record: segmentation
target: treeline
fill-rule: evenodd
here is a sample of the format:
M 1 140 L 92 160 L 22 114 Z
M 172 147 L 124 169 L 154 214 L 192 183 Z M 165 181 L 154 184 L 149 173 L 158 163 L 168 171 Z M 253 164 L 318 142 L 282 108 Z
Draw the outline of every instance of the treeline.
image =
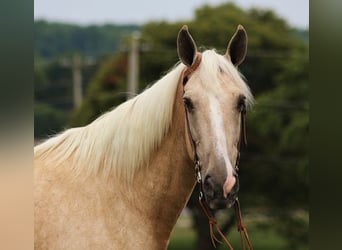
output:
M 115 52 L 120 49 L 125 40 L 132 32 L 141 30 L 142 26 L 130 24 L 125 24 L 119 25 L 113 24 L 99 25 L 79 26 L 81 25 L 63 23 L 49 22 L 43 20 L 39 20 L 34 22 L 34 50 L 36 55 L 42 59 L 51 60 L 62 55 L 69 54 L 75 52 L 92 57 L 98 57 Z M 307 30 L 296 29 L 294 28 L 292 32 L 308 44 L 309 34 Z
M 61 56 L 61 55 L 75 52 L 92 57 L 96 57 L 117 51 L 125 38 L 133 32 L 141 28 L 137 25 L 121 25 L 109 24 L 98 26 L 99 25 L 81 26 L 72 24 L 54 23 L 41 20 L 39 21 L 35 21 L 34 26 L 34 50 L 36 55 L 44 59 L 52 59 Z
M 70 65 L 74 54 L 78 54 L 83 60 L 93 59 L 93 64 L 82 68 L 83 84 L 82 89 L 85 94 L 89 82 L 98 68 L 98 64 L 102 62 L 108 55 L 118 53 L 127 54 L 126 49 L 126 41 L 133 32 L 140 30 L 140 26 L 127 24 L 121 25 L 111 24 L 82 26 L 73 24 L 50 22 L 40 20 L 34 22 L 34 47 L 35 57 L 34 82 L 35 86 L 34 90 L 35 98 L 34 110 L 35 130 L 35 137 L 40 138 L 57 132 L 64 129 L 69 122 L 69 114 L 74 105 L 73 100 L 73 93 L 72 71 L 70 67 L 65 65 L 63 61 L 68 60 Z

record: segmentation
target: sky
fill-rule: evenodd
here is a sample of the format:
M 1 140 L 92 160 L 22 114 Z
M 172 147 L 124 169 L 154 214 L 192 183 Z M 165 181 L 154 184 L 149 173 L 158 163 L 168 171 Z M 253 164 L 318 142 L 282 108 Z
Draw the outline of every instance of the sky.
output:
M 119 24 L 142 24 L 154 20 L 164 20 L 168 21 L 185 20 L 192 19 L 195 9 L 205 4 L 216 5 L 227 2 L 232 2 L 244 9 L 248 9 L 252 7 L 271 9 L 281 17 L 285 19 L 292 27 L 301 28 L 309 28 L 309 0 L 230 0 L 232 1 L 217 0 L 126 0 L 34 0 L 34 16 L 35 20 L 42 19 L 54 21 L 80 24 L 82 25 L 112 23 Z

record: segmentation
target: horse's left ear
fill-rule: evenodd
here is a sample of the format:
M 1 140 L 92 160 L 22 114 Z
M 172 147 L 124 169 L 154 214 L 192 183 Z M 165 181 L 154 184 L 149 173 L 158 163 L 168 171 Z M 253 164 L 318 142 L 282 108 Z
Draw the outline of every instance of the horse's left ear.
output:
M 237 29 L 235 33 L 231 39 L 228 45 L 225 55 L 237 68 L 244 60 L 247 52 L 247 43 L 248 41 L 246 32 L 242 25 L 238 25 Z
M 188 30 L 188 28 L 185 24 L 180 31 L 179 31 L 177 39 L 177 50 L 178 56 L 182 63 L 189 67 L 194 63 L 197 52 L 197 47 L 193 39 Z

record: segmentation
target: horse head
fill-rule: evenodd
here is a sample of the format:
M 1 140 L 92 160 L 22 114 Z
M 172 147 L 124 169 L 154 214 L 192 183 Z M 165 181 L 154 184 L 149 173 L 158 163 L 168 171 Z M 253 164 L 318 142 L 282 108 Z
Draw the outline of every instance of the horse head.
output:
M 185 108 L 188 138 L 188 151 L 191 158 L 196 157 L 201 167 L 200 172 L 202 180 L 202 189 L 205 197 L 211 208 L 224 208 L 233 204 L 236 198 L 239 187 L 237 168 L 241 142 L 244 129 L 244 116 L 247 106 L 252 100 L 252 94 L 236 68 L 244 61 L 247 49 L 247 33 L 240 24 L 229 42 L 225 54 L 220 56 L 215 50 L 207 50 L 202 53 L 198 52 L 196 44 L 185 25 L 180 31 L 177 40 L 177 50 L 180 61 L 187 66 L 184 75 L 183 99 Z

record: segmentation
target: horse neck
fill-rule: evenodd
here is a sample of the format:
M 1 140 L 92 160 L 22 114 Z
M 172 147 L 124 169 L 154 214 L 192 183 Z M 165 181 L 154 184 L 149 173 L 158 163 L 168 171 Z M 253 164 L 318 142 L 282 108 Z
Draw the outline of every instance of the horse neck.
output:
M 144 171 L 138 173 L 133 186 L 135 197 L 147 220 L 152 224 L 152 228 L 156 229 L 157 239 L 166 243 L 170 236 L 172 230 L 181 212 L 189 198 L 195 183 L 194 172 L 193 166 L 188 153 L 185 132 L 185 116 L 182 98 L 183 89 L 181 84 L 179 84 L 175 98 L 172 124 L 169 132 L 163 140 L 159 149 L 154 154 L 150 162 L 150 166 Z

